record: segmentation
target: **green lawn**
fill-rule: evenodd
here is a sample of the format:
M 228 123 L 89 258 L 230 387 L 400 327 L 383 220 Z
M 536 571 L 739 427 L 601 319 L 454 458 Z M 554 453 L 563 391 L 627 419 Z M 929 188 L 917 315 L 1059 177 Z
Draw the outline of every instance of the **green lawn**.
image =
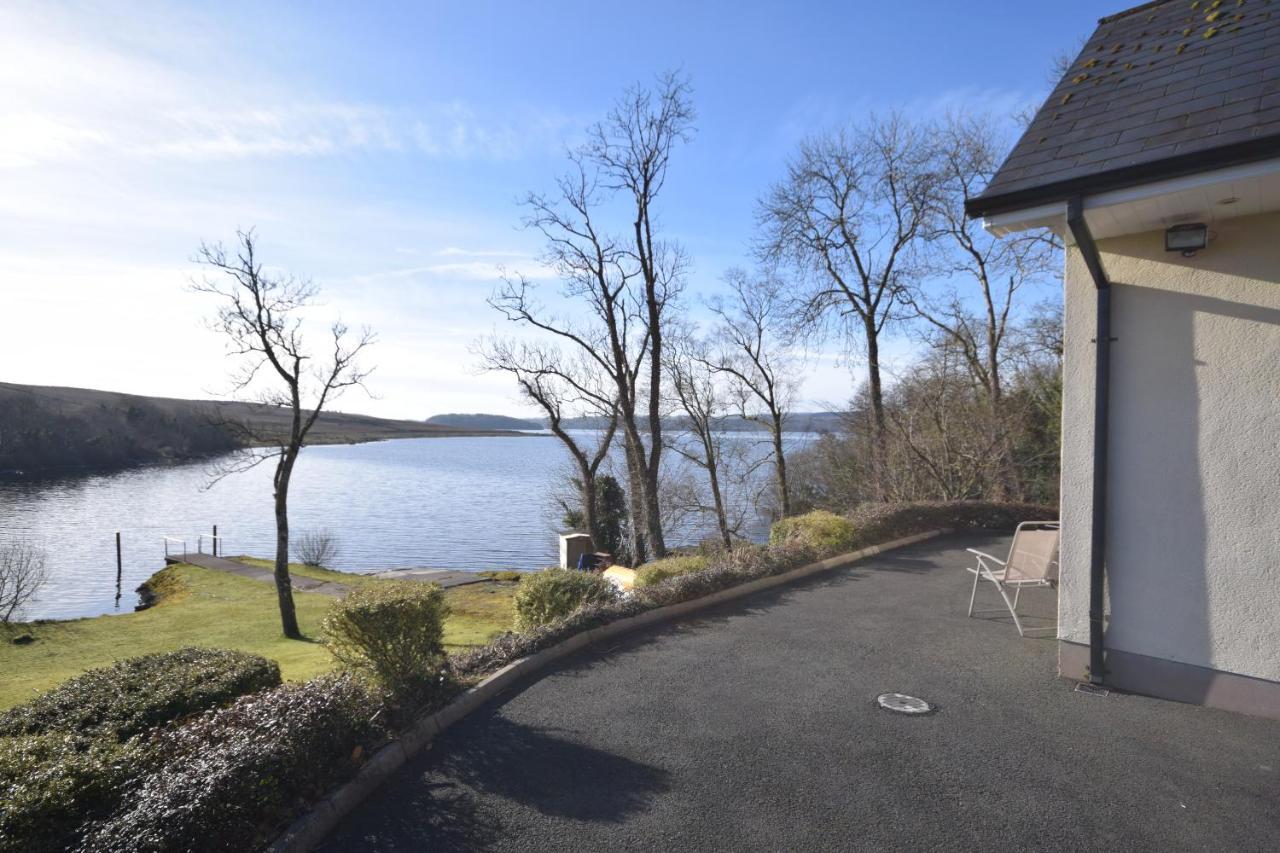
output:
M 274 587 L 266 583 L 187 565 L 168 566 L 152 579 L 161 599 L 154 607 L 140 612 L 67 621 L 28 623 L 9 633 L 30 633 L 37 641 L 28 645 L 15 645 L 0 631 L 0 708 L 14 705 L 79 673 L 127 657 L 191 645 L 231 648 L 257 653 L 279 662 L 285 680 L 301 680 L 334 667 L 334 661 L 318 639 L 320 621 L 335 599 L 319 593 L 294 592 L 300 626 L 308 639 L 296 642 L 282 637 Z M 487 642 L 510 627 L 515 584 L 490 582 L 456 587 L 445 591 L 453 611 L 446 625 L 445 644 L 455 648 Z M 299 574 L 350 584 L 382 582 L 348 574 L 298 567 Z

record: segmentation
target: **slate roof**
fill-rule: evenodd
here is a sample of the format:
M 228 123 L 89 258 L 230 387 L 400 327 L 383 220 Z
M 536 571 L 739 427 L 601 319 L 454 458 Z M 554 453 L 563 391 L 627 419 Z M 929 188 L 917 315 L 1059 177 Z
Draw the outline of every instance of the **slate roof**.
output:
M 967 206 L 972 217 L 1018 209 L 1085 193 L 1117 188 L 1280 155 L 1280 0 L 1158 0 L 1103 19 L 985 191 Z

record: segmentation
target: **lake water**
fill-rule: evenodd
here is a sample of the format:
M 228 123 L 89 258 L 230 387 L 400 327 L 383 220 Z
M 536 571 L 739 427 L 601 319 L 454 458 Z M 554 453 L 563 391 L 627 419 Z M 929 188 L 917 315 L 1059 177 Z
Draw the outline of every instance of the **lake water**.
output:
M 562 514 L 554 499 L 568 469 L 568 454 L 554 436 L 428 438 L 305 448 L 294 473 L 290 491 L 290 522 L 293 533 L 327 527 L 341 542 L 335 568 L 358 571 L 414 567 L 472 570 L 541 568 L 556 563 Z M 248 472 L 232 475 L 209 487 L 212 468 L 209 462 L 147 468 L 40 483 L 0 483 L 0 536 L 28 536 L 47 550 L 50 581 L 24 618 L 65 618 L 131 611 L 137 603 L 136 587 L 163 566 L 164 536 L 179 536 L 194 552 L 197 536 L 217 526 L 227 555 L 273 556 L 275 539 L 271 487 L 273 464 L 269 461 Z M 713 531 L 706 518 L 679 526 L 668 544 L 692 543 Z M 122 533 L 123 577 L 118 590 L 116 582 L 115 531 Z M 767 520 L 753 518 L 745 533 L 759 539 L 767 530 Z M 738 435 L 730 440 L 757 443 L 759 437 Z M 790 443 L 804 443 L 808 437 L 798 433 Z

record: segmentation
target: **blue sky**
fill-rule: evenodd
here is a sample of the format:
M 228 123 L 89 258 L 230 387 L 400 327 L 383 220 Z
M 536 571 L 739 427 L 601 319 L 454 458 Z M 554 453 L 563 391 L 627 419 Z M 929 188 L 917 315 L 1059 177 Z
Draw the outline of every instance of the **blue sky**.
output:
M 200 323 L 212 305 L 183 289 L 194 270 L 188 259 L 201 240 L 231 239 L 237 226 L 257 226 L 267 262 L 313 278 L 325 290 L 325 310 L 379 332 L 372 400 L 352 395 L 340 407 L 390 416 L 423 417 L 440 411 L 522 411 L 505 378 L 475 375 L 468 346 L 497 324 L 484 302 L 501 268 L 537 273 L 537 240 L 518 229 L 520 194 L 550 187 L 570 146 L 626 86 L 679 66 L 694 86 L 699 132 L 674 161 L 661 215 L 663 225 L 693 256 L 692 301 L 714 292 L 726 267 L 749 264 L 755 200 L 781 173 L 789 153 L 804 135 L 890 109 L 928 118 L 954 108 L 1006 115 L 1044 96 L 1050 59 L 1078 44 L 1113 3 L 671 3 L 621 4 L 589 3 L 19 3 L 0 7 L 0 371 L 6 381 L 85 386 L 171 396 L 203 396 L 225 389 L 222 344 Z M 833 352 L 816 355 L 806 368 L 806 404 L 847 400 L 857 380 Z M 911 345 L 904 339 L 892 351 L 906 359 Z

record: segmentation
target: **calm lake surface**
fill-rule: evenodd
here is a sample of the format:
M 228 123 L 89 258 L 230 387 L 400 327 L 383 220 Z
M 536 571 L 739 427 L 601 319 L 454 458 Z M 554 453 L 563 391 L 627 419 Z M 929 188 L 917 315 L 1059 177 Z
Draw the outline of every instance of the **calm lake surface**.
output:
M 554 500 L 568 470 L 568 454 L 553 436 L 532 435 L 505 437 L 442 437 L 305 448 L 294 474 L 290 491 L 291 532 L 327 527 L 341 542 L 335 568 L 354 571 L 423 567 L 465 570 L 535 569 L 556 563 L 562 512 Z M 40 483 L 0 483 L 0 536 L 28 536 L 47 549 L 50 581 L 24 618 L 65 618 L 131 611 L 137 603 L 136 587 L 163 566 L 164 536 L 178 536 L 194 552 L 197 536 L 217 526 L 227 555 L 273 556 L 275 539 L 271 488 L 272 462 L 209 485 L 214 466 L 203 462 L 176 466 L 161 466 Z M 705 519 L 684 524 L 670 537 L 672 545 L 697 541 L 714 529 Z M 117 590 L 114 532 L 122 533 L 123 579 Z M 745 532 L 758 539 L 767 532 L 767 520 L 753 518 Z M 758 436 L 734 435 L 730 441 L 758 443 Z M 803 444 L 811 437 L 796 433 L 790 443 Z

